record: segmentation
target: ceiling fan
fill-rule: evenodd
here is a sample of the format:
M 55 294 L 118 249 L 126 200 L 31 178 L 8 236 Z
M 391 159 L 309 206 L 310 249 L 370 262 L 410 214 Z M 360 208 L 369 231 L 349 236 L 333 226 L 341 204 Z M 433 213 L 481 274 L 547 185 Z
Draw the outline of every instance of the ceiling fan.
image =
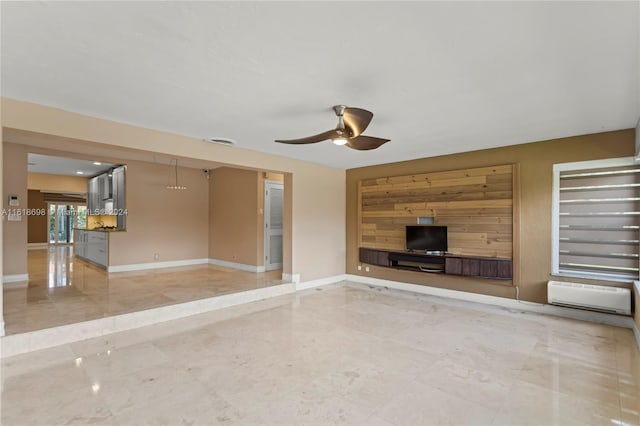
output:
M 315 143 L 327 140 L 331 140 L 335 145 L 345 145 L 350 148 L 358 150 L 371 150 L 379 147 L 390 140 L 386 139 L 362 135 L 362 132 L 367 128 L 373 117 L 373 113 L 367 110 L 339 105 L 335 105 L 333 109 L 338 118 L 338 124 L 336 128 L 316 135 L 304 138 L 289 140 L 275 140 L 275 142 L 289 144 L 308 144 Z

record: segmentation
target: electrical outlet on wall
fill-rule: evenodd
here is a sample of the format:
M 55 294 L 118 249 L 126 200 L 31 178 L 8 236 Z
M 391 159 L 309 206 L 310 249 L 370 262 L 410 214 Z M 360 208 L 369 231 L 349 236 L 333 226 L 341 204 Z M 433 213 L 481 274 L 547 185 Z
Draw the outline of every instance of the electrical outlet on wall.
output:
M 360 265 L 357 266 L 358 271 L 361 271 L 362 270 L 362 266 Z
M 153 256 L 153 260 L 155 261 L 159 260 L 160 256 L 160 254 L 158 253 L 154 253 Z
M 370 269 L 367 265 L 365 268 L 366 273 L 367 272 L 371 271 L 370 270 Z

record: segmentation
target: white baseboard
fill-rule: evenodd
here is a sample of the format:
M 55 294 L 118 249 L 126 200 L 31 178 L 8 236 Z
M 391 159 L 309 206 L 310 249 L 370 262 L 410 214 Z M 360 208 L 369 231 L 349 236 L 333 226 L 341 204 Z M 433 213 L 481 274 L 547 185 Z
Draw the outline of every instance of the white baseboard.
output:
M 283 273 L 282 276 L 282 280 L 286 282 L 289 282 L 297 284 L 300 282 L 300 274 L 295 274 Z
M 200 259 L 191 259 L 172 261 L 153 262 L 136 264 L 118 265 L 109 266 L 107 269 L 108 272 L 115 272 L 138 271 L 143 270 L 164 268 L 205 264 L 209 263 L 207 258 Z
M 555 306 L 530 302 L 521 302 L 511 299 L 453 290 L 427 286 L 380 279 L 347 274 L 345 280 L 376 286 L 454 299 L 497 306 L 514 310 L 531 312 L 611 325 L 624 328 L 632 328 L 634 324 L 632 317 Z
M 49 244 L 47 243 L 28 243 L 27 248 L 29 250 L 41 249 L 45 249 L 49 247 Z
M 298 291 L 331 284 L 337 283 L 346 280 L 346 274 L 340 274 L 342 275 L 337 275 L 329 277 L 308 281 L 300 283 L 296 283 L 296 290 Z
M 219 266 L 228 267 L 245 271 L 252 272 L 260 273 L 261 272 L 265 272 L 265 266 L 263 265 L 259 266 L 243 264 L 234 262 L 217 259 L 213 258 L 209 258 L 207 263 Z
M 29 274 L 13 274 L 11 275 L 3 275 L 2 282 L 3 280 L 3 289 L 14 289 L 27 288 L 28 286 Z

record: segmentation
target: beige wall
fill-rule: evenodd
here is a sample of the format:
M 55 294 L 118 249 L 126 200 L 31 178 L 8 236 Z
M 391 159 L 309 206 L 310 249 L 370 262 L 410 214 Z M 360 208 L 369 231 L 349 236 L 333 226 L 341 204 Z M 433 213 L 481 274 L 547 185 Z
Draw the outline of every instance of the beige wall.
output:
M 5 331 L 3 315 L 3 291 L 0 291 L 0 336 L 5 336 Z M 0 149 L 0 177 L 3 177 L 4 149 Z M 0 220 L 0 239 L 4 242 L 4 220 Z M 0 277 L 3 277 L 4 271 L 4 262 L 0 262 Z M 4 132 L 0 125 L 0 148 L 4 145 L 1 143 Z M 3 185 L 0 185 L 0 191 L 2 191 L 0 198 L 5 199 L 5 193 Z M 0 104 L 0 117 L 2 117 L 2 107 Z M 4 246 L 2 252 L 4 258 Z M 0 400 L 0 409 L 2 404 Z M 3 179 L 3 183 L 4 185 L 4 177 Z
M 131 148 L 164 154 L 193 158 L 247 168 L 278 171 L 285 174 L 285 220 L 290 219 L 289 226 L 284 232 L 285 272 L 299 274 L 302 281 L 344 274 L 345 230 L 345 171 L 246 149 L 205 143 L 197 139 L 96 118 L 35 104 L 2 98 L 2 126 L 16 130 L 39 133 L 38 138 L 41 142 L 29 142 L 38 146 L 54 148 L 53 143 L 42 139 L 41 135 L 52 135 L 55 139 L 55 149 L 88 154 L 98 149 L 107 150 L 109 145 Z M 286 184 L 289 176 L 292 184 Z
M 81 177 L 56 175 L 40 173 L 28 173 L 28 189 L 33 190 L 40 190 L 54 192 L 68 192 L 87 193 L 87 178 Z
M 27 216 L 28 239 L 28 243 L 48 243 L 48 215 L 35 214 Z M 44 199 L 44 193 L 37 190 L 28 189 L 28 208 L 32 210 L 44 210 L 46 213 L 47 205 Z
M 292 256 L 294 264 L 315 265 L 316 273 L 311 279 L 333 275 L 333 273 L 323 273 L 323 271 L 335 271 L 345 267 L 345 252 L 344 235 L 338 235 L 336 231 L 344 227 L 344 215 L 346 199 L 344 195 L 345 183 L 345 176 L 337 174 L 318 175 L 314 170 L 303 170 L 293 175 L 293 200 L 304 200 L 293 213 L 294 219 L 292 231 L 293 235 L 305 235 L 307 239 L 304 245 L 304 249 L 300 249 L 294 245 Z M 339 219 L 327 214 L 334 209 L 339 209 L 343 210 L 343 216 Z M 287 181 L 285 177 L 285 201 L 286 199 Z M 308 280 L 303 274 L 302 280 Z
M 260 174 L 256 171 L 224 167 L 210 171 L 209 190 L 209 257 L 215 259 L 255 266 L 264 264 L 258 256 L 259 232 L 256 217 L 260 215 L 258 200 Z
M 28 204 L 27 179 L 27 160 L 28 152 L 25 146 L 3 142 L 3 198 L 2 205 L 4 209 L 26 209 Z M 3 241 L 3 275 L 27 274 L 27 223 L 26 216 L 22 216 L 20 221 L 7 221 L 7 217 L 3 217 L 4 230 Z M 18 195 L 20 205 L 16 207 L 9 207 L 8 202 L 8 195 Z
M 173 184 L 173 168 L 167 165 L 133 161 L 127 161 L 126 166 L 126 207 L 128 212 L 126 220 L 126 232 L 110 233 L 109 266 L 192 259 L 208 258 L 208 187 L 206 177 L 202 170 L 179 167 L 179 184 L 187 186 L 187 190 L 172 190 L 165 188 L 169 183 Z M 156 253 L 160 256 L 157 260 L 153 258 Z
M 420 273 L 373 267 L 370 273 L 358 271 L 357 220 L 357 182 L 362 179 L 451 170 L 514 163 L 520 164 L 520 257 L 514 260 L 514 267 L 520 267 L 520 297 L 525 300 L 546 302 L 546 282 L 550 279 L 551 259 L 552 164 L 558 163 L 630 156 L 634 155 L 634 130 L 628 130 L 573 137 L 554 140 L 410 161 L 356 169 L 347 171 L 347 273 L 362 275 L 511 298 L 515 298 L 515 289 L 476 279 Z

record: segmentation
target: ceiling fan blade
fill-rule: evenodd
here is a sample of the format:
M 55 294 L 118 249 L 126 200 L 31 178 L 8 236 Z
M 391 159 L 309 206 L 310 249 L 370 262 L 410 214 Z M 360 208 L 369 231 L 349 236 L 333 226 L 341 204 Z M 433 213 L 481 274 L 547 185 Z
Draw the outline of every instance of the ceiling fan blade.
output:
M 367 136 L 361 136 L 354 138 L 350 139 L 346 145 L 347 146 L 353 149 L 360 150 L 370 150 L 375 149 L 379 147 L 390 140 L 386 139 Z
M 346 127 L 351 131 L 352 137 L 356 137 L 363 133 L 371 121 L 373 117 L 373 113 L 367 110 L 356 108 L 347 107 L 344 111 L 343 116 L 344 122 Z
M 286 140 L 275 140 L 275 142 L 289 144 L 308 144 L 315 143 L 339 137 L 340 136 L 336 129 L 333 129 L 316 135 L 298 139 Z

